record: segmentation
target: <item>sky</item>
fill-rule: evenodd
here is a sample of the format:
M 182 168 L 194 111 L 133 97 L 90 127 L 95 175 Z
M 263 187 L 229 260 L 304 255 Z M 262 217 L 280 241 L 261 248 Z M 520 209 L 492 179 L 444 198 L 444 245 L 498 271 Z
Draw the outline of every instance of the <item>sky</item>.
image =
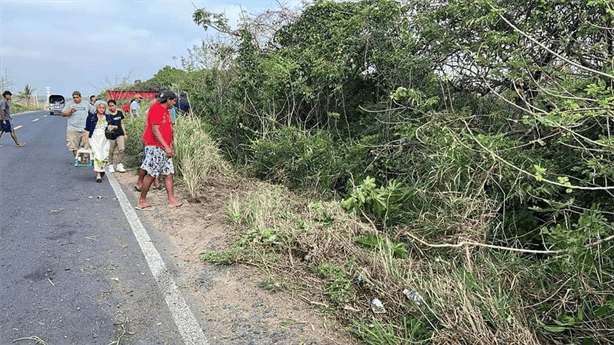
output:
M 145 81 L 151 78 L 164 66 L 180 67 L 180 57 L 187 56 L 187 49 L 207 39 L 208 35 L 216 35 L 215 31 L 206 31 L 191 20 L 195 8 L 205 8 L 208 12 L 225 13 L 231 25 L 236 26 L 242 9 L 254 15 L 279 7 L 277 1 L 229 1 L 215 0 L 209 1 L 104 0 L 60 1 L 46 0 L 0 0 L 0 75 L 12 84 L 9 90 L 14 94 L 21 92 L 26 84 L 34 88 L 37 95 L 45 96 L 48 92 L 68 97 L 77 89 L 85 96 L 94 95 L 112 86 L 117 86 L 126 78 L 129 83 L 139 80 Z M 284 4 L 294 8 L 300 6 L 300 0 L 285 0 Z

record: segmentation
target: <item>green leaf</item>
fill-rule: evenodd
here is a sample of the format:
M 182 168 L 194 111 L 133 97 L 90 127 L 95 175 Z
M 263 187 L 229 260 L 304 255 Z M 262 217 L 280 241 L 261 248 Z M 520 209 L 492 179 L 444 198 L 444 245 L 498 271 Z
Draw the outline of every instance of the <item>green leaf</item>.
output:
M 559 333 L 563 332 L 567 330 L 567 327 L 563 326 L 546 325 L 542 325 L 542 326 L 547 332 L 554 333 Z
M 612 305 L 610 304 L 606 304 L 597 309 L 594 314 L 595 318 L 600 318 L 605 315 L 611 312 L 612 310 Z
M 372 234 L 370 234 L 365 237 L 360 237 L 355 240 L 355 242 L 364 246 L 370 248 L 378 247 L 382 242 L 382 240 L 376 236 Z

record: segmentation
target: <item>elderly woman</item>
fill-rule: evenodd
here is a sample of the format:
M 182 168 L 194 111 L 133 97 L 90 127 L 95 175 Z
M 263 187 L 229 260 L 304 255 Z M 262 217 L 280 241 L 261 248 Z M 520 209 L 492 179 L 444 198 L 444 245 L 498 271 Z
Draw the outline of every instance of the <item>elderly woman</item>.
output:
M 99 100 L 93 105 L 94 113 L 89 113 L 86 121 L 86 125 L 84 135 L 86 148 L 91 148 L 93 155 L 93 166 L 96 173 L 96 182 L 101 183 L 105 170 L 105 166 L 108 160 L 110 144 L 109 140 L 105 137 L 105 129 L 114 130 L 119 127 L 116 125 L 112 125 L 113 121 L 112 116 L 107 114 L 108 106 L 106 102 Z

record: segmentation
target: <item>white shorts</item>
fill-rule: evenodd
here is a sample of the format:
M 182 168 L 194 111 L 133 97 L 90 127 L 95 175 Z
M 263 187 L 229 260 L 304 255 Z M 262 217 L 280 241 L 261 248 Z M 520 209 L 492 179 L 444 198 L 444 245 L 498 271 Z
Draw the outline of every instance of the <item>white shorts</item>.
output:
M 144 151 L 142 164 L 141 169 L 145 170 L 150 175 L 154 177 L 158 177 L 160 175 L 174 175 L 174 169 L 172 157 L 167 156 L 164 150 L 158 147 L 154 146 L 145 146 Z

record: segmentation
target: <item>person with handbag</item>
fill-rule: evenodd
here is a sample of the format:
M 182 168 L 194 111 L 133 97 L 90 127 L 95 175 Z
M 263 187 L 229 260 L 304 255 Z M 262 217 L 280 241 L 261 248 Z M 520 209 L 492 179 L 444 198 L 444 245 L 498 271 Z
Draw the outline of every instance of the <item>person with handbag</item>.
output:
M 105 173 L 105 166 L 108 160 L 110 142 L 107 136 L 112 137 L 119 126 L 110 124 L 113 122 L 111 114 L 107 114 L 108 106 L 106 102 L 99 100 L 94 104 L 94 113 L 89 113 L 86 122 L 84 134 L 85 148 L 91 148 L 93 156 L 93 167 L 96 174 L 96 182 L 101 183 Z
M 123 164 L 125 158 L 124 151 L 125 153 L 126 135 L 126 128 L 124 122 L 125 117 L 122 111 L 118 110 L 116 101 L 112 99 L 107 101 L 109 109 L 108 113 L 111 115 L 110 125 L 117 126 L 117 130 L 114 131 L 113 138 L 109 137 L 110 142 L 108 166 L 108 171 L 111 173 L 118 172 L 122 173 L 126 171 Z M 115 151 L 117 148 L 117 155 L 115 155 Z M 116 164 L 116 169 L 113 165 Z

